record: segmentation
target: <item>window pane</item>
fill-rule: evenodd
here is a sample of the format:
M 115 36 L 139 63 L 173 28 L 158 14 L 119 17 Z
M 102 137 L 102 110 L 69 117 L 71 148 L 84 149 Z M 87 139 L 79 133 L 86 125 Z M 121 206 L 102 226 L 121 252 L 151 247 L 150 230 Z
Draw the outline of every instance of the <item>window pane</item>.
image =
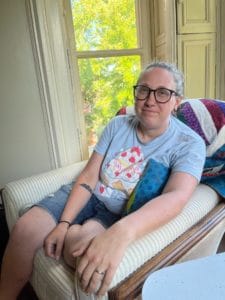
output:
M 95 144 L 103 128 L 122 106 L 133 105 L 133 90 L 132 86 L 136 83 L 137 77 L 140 71 L 140 56 L 124 56 L 124 57 L 81 59 L 78 60 L 81 81 L 81 85 L 84 103 L 84 110 L 87 132 L 89 146 Z
M 72 8 L 73 20 L 76 42 L 76 51 L 99 50 L 113 50 L 137 48 L 137 32 L 136 27 L 135 4 L 135 0 L 71 0 Z

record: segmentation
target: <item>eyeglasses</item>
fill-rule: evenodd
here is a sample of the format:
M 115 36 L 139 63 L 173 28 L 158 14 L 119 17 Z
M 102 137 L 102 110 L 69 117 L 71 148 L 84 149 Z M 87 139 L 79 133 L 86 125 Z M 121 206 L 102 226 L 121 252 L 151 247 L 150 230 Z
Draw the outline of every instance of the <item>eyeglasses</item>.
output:
M 174 91 L 166 88 L 162 88 L 152 89 L 144 85 L 135 85 L 134 87 L 133 85 L 135 101 L 136 100 L 138 100 L 142 101 L 146 100 L 150 95 L 152 91 L 154 94 L 155 100 L 160 103 L 164 103 L 168 102 L 171 98 L 172 94 L 174 94 L 177 96 L 179 95 Z

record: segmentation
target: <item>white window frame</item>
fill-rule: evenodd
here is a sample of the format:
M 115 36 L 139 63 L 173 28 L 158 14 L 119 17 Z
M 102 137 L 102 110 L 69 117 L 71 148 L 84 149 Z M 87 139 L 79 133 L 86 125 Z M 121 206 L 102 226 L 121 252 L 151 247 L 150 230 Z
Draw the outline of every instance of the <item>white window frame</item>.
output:
M 82 102 L 78 69 L 78 57 L 93 57 L 91 52 L 82 53 L 76 52 L 72 20 L 72 14 L 69 0 L 26 0 L 27 15 L 29 24 L 33 51 L 36 64 L 37 78 L 39 85 L 40 95 L 50 151 L 52 154 L 52 160 L 55 167 L 63 166 L 73 162 L 82 160 L 88 158 L 88 152 Z M 137 54 L 141 56 L 141 65 L 144 66 L 151 60 L 151 52 L 150 37 L 152 33 L 150 29 L 150 4 L 148 0 L 136 0 L 136 12 L 139 16 L 137 25 L 138 35 L 141 36 L 139 49 L 130 49 L 122 51 L 123 55 Z M 111 55 L 115 56 L 120 55 L 119 51 L 97 51 L 99 57 Z

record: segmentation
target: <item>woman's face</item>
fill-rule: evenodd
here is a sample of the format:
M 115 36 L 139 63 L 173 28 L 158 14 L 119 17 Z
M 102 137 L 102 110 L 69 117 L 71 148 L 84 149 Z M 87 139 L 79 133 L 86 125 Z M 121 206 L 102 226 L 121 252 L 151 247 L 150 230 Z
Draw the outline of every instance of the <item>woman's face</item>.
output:
M 136 99 L 135 103 L 135 108 L 136 114 L 143 127 L 146 129 L 155 129 L 163 132 L 167 128 L 172 111 L 177 108 L 181 100 L 181 97 L 177 97 L 173 92 L 169 101 L 165 103 L 158 103 L 155 99 L 154 94 L 152 91 L 150 95 L 146 100 L 141 101 Z M 176 87 L 172 74 L 166 70 L 161 68 L 157 68 L 157 67 L 145 72 L 141 77 L 137 85 L 143 85 L 148 87 L 154 90 L 158 88 L 166 88 L 175 91 Z

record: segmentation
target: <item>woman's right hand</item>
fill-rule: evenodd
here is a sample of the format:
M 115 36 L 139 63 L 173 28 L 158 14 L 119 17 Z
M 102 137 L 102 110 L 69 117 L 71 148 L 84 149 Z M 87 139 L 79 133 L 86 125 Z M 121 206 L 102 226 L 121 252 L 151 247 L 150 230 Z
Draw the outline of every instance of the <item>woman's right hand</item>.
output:
M 68 224 L 64 223 L 59 223 L 49 234 L 46 238 L 44 242 L 44 247 L 45 255 L 55 259 L 58 260 L 61 256 L 65 238 L 66 234 L 68 230 Z

